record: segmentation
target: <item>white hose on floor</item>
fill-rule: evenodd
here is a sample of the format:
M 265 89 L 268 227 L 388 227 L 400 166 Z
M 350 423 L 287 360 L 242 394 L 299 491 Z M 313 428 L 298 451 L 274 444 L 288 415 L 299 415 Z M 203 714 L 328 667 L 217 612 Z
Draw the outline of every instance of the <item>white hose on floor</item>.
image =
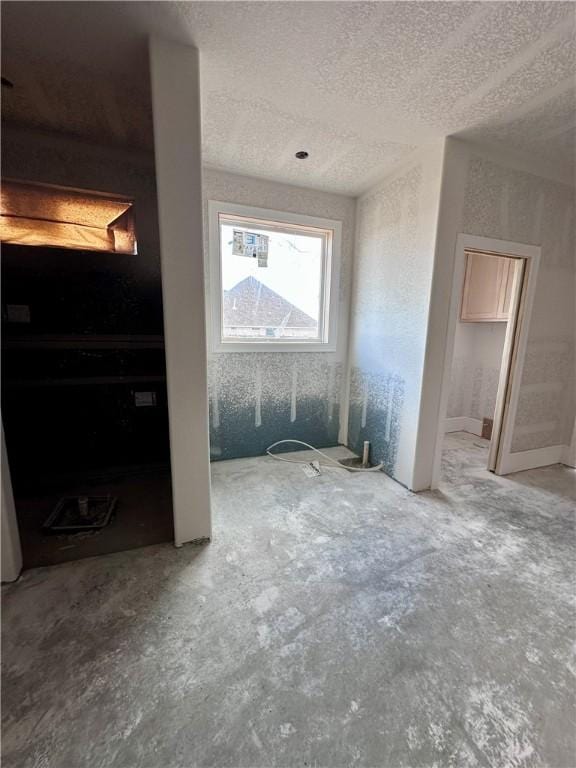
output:
M 311 445 L 302 441 L 294 439 L 286 439 L 275 442 L 266 449 L 266 453 L 273 458 L 277 460 L 289 463 L 304 464 L 309 464 L 309 461 L 284 458 L 277 454 L 274 454 L 270 451 L 276 446 L 287 443 L 292 443 L 302 445 L 315 452 L 326 459 L 331 464 L 320 464 L 326 468 L 332 468 L 332 465 L 340 469 L 344 469 L 353 472 L 370 472 L 380 470 L 384 464 L 382 463 L 372 467 L 352 467 L 344 465 L 337 460 Z

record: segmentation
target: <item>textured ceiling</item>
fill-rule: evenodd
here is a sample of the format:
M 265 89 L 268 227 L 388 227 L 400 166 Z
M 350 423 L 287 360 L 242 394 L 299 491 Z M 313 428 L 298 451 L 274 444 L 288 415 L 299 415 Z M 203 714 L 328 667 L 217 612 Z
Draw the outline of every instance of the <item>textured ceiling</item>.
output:
M 336 2 L 42 3 L 3 2 L 3 72 L 17 87 L 2 94 L 5 119 L 132 147 L 150 148 L 152 136 L 146 56 L 146 34 L 153 33 L 195 44 L 201 51 L 204 163 L 220 168 L 348 194 L 358 194 L 382 177 L 418 145 L 446 135 L 458 135 L 540 158 L 555 172 L 566 174 L 573 166 L 576 123 L 574 71 L 576 67 L 575 4 L 562 2 Z M 307 149 L 311 158 L 301 163 L 292 157 L 298 149 Z

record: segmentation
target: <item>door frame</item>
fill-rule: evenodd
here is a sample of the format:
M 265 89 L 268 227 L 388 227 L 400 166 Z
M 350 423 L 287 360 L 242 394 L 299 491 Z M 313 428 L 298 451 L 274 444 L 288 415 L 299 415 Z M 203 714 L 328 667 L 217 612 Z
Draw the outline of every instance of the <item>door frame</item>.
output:
M 1 583 L 16 581 L 22 571 L 23 559 L 19 531 L 7 454 L 2 420 L 0 413 L 1 453 L 1 504 L 0 508 L 1 526 Z
M 497 395 L 497 411 L 495 415 L 489 462 L 490 469 L 500 476 L 514 471 L 510 460 L 513 431 L 518 405 L 520 388 L 541 254 L 541 247 L 533 245 L 467 234 L 459 232 L 456 243 L 446 342 L 446 348 L 442 378 L 440 403 L 431 487 L 437 489 L 440 477 L 442 450 L 453 360 L 456 330 L 462 295 L 467 251 L 478 251 L 522 260 L 523 269 L 515 271 L 515 283 L 511 302 L 516 311 L 512 322 L 507 323 L 502 366 Z

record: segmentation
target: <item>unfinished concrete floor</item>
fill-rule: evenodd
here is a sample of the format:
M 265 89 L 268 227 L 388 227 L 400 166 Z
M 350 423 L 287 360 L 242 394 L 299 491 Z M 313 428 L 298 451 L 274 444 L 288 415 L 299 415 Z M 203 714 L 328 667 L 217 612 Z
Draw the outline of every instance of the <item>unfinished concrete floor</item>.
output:
M 485 472 L 486 442 L 463 433 L 447 437 L 441 492 L 413 495 L 380 473 L 364 475 L 329 470 L 317 479 L 307 479 L 299 467 L 260 457 L 213 464 L 214 542 L 201 548 L 162 545 L 26 572 L 18 583 L 4 588 L 3 766 L 14 768 L 191 768 L 195 766 L 437 766 L 494 766 L 571 768 L 576 765 L 574 623 L 574 472 L 559 465 L 499 479 Z

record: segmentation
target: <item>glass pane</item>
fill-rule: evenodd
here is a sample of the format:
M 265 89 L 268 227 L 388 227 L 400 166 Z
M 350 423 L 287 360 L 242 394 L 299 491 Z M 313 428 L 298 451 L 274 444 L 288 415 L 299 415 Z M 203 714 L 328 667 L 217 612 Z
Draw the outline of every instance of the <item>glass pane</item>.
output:
M 289 234 L 235 224 L 221 223 L 223 339 L 270 340 L 279 339 L 302 340 L 318 340 L 322 331 L 320 324 L 322 281 L 322 256 L 323 238 L 319 235 Z

